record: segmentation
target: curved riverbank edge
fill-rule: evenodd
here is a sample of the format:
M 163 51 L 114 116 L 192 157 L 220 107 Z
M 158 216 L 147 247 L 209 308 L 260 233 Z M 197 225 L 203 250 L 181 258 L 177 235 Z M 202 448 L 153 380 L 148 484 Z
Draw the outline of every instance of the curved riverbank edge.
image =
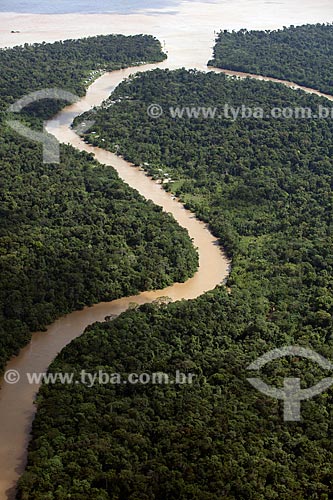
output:
M 213 66 L 207 66 L 208 70 L 217 73 L 222 73 L 228 76 L 244 79 L 248 78 L 263 81 L 281 84 L 293 90 L 300 90 L 310 94 L 325 98 L 333 102 L 333 96 L 312 88 L 301 85 L 291 81 L 276 78 L 267 76 L 231 70 L 222 68 L 218 68 Z
M 115 168 L 122 179 L 146 198 L 161 206 L 166 211 L 171 213 L 181 226 L 187 229 L 199 254 L 199 269 L 194 277 L 184 283 L 177 283 L 163 290 L 146 292 L 107 303 L 101 303 L 67 315 L 54 322 L 45 333 L 39 332 L 33 334 L 31 342 L 14 358 L 8 364 L 5 370 L 16 370 L 22 375 L 20 383 L 13 385 L 6 384 L 1 380 L 0 403 L 0 468 L 1 472 L 0 487 L 0 498 L 14 499 L 16 481 L 24 470 L 31 427 L 36 409 L 34 402 L 39 386 L 28 384 L 23 375 L 27 373 L 41 373 L 47 371 L 49 365 L 60 351 L 74 339 L 82 334 L 86 327 L 97 321 L 104 321 L 106 316 L 116 316 L 122 313 L 134 302 L 140 305 L 151 302 L 163 296 L 167 296 L 174 300 L 186 300 L 193 299 L 223 283 L 229 274 L 230 262 L 222 252 L 219 242 L 210 232 L 206 224 L 202 223 L 189 211 L 160 185 L 146 175 L 142 169 L 107 151 L 89 145 L 79 138 L 70 127 L 74 118 L 105 100 L 119 83 L 132 74 L 157 68 L 177 69 L 164 63 L 135 67 L 104 74 L 90 86 L 85 97 L 74 105 L 66 108 L 48 123 L 47 129 L 63 143 L 70 144 L 81 151 L 91 152 L 100 163 Z M 269 77 L 208 66 L 206 70 L 241 78 L 248 78 L 282 84 L 293 90 L 300 90 L 333 101 L 333 96 L 321 92 L 292 82 Z

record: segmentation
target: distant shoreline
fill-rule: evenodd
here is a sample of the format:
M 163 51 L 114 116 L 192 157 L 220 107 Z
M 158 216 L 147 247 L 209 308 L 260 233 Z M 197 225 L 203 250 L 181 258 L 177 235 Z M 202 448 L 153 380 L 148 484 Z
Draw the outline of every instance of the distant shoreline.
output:
M 27 1 L 17 0 L 2 0 L 0 8 L 0 14 L 7 13 L 41 15 L 83 14 L 91 15 L 100 14 L 123 14 L 128 15 L 141 13 L 146 9 L 155 11 L 177 9 L 178 5 L 185 0 L 145 0 L 144 5 L 138 0 L 131 0 L 131 2 L 123 2 L 123 0 L 96 0 L 92 3 L 87 0 L 73 0 L 70 2 L 67 0 L 57 0 L 57 2 L 45 2 L 45 0 L 31 0 Z M 208 2 L 213 0 L 203 0 Z
M 15 12 L 0 12 L 0 47 L 11 47 L 28 43 L 52 42 L 102 34 L 122 34 L 126 35 L 143 34 L 150 34 L 158 38 L 168 46 L 169 53 L 177 59 L 181 49 L 183 54 L 185 45 L 188 52 L 189 66 L 194 66 L 198 59 L 206 62 L 210 59 L 216 31 L 223 29 L 274 29 L 293 24 L 322 23 L 333 19 L 333 3 L 329 0 L 318 0 L 315 7 L 312 0 L 288 0 L 278 5 L 261 0 L 232 0 L 221 3 L 206 3 L 198 1 L 181 0 L 177 5 L 171 2 L 167 8 L 158 9 L 159 5 L 152 7 L 148 4 L 137 13 L 92 13 L 36 14 Z

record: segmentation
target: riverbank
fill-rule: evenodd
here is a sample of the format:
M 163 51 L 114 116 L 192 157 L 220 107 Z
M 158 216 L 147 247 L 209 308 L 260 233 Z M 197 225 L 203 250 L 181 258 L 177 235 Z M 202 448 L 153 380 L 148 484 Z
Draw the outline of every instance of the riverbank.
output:
M 272 77 L 268 77 L 260 75 L 230 70 L 208 66 L 209 71 L 213 71 L 216 73 L 222 73 L 228 76 L 232 77 L 236 77 L 242 79 L 249 78 L 261 81 L 276 83 L 281 84 L 293 90 L 301 90 L 306 93 L 319 96 L 331 101 L 333 100 L 333 96 L 308 87 L 303 86 L 291 81 L 283 80 Z
M 106 316 L 118 315 L 123 312 L 133 303 L 142 304 L 153 301 L 162 296 L 167 296 L 174 300 L 193 299 L 223 282 L 228 275 L 230 264 L 227 258 L 223 255 L 216 239 L 209 231 L 206 225 L 199 221 L 156 182 L 148 177 L 141 169 L 132 165 L 114 154 L 89 145 L 79 138 L 70 127 L 73 119 L 83 112 L 99 104 L 109 96 L 115 86 L 134 72 L 140 72 L 157 67 L 167 67 L 169 63 L 165 62 L 159 64 L 136 67 L 105 74 L 95 81 L 89 88 L 86 96 L 74 105 L 66 108 L 53 120 L 48 123 L 48 131 L 54 134 L 60 142 L 67 143 L 80 150 L 94 154 L 97 160 L 116 169 L 121 178 L 148 199 L 161 206 L 166 211 L 172 213 L 179 224 L 188 230 L 194 244 L 198 248 L 200 263 L 199 270 L 196 275 L 185 283 L 177 283 L 163 290 L 142 293 L 136 296 L 124 298 L 108 303 L 101 303 L 89 308 L 62 317 L 49 327 L 46 333 L 35 333 L 30 344 L 21 351 L 7 366 L 7 370 L 16 370 L 22 374 L 35 372 L 40 373 L 45 372 L 56 355 L 72 340 L 83 333 L 87 326 L 97 321 L 104 321 Z M 0 498 L 13 499 L 15 483 L 24 469 L 31 425 L 36 409 L 34 401 L 39 386 L 29 385 L 23 377 L 19 384 L 11 385 L 3 384 L 0 393 L 0 438 L 1 442 L 0 459 L 1 478 L 0 483 Z M 208 69 L 244 78 L 249 77 L 270 81 L 277 80 L 261 76 L 210 68 Z M 311 89 L 303 89 L 310 93 L 316 94 L 333 100 L 333 96 L 328 96 Z M 291 88 L 300 88 L 292 82 L 278 81 Z
M 324 22 L 333 18 L 333 5 L 322 0 L 313 7 L 313 2 L 295 1 L 282 4 L 259 1 L 249 3 L 244 0 L 228 4 L 211 4 L 183 2 L 175 14 L 160 13 L 152 15 L 148 12 L 134 15 L 38 15 L 7 13 L 1 13 L 0 47 L 45 41 L 52 41 L 100 34 L 119 33 L 127 34 L 148 33 L 158 36 L 169 56 L 168 67 L 194 67 L 205 70 L 206 63 L 211 57 L 211 50 L 214 40 L 214 32 L 224 28 L 276 28 L 286 24 L 301 24 L 309 22 Z M 106 316 L 122 313 L 132 301 L 140 304 L 154 300 L 162 295 L 167 295 L 176 300 L 193 298 L 221 283 L 228 273 L 229 265 L 206 226 L 198 221 L 158 185 L 137 169 L 112 154 L 84 144 L 69 128 L 69 118 L 74 119 L 76 110 L 67 108 L 59 117 L 62 126 L 56 130 L 51 122 L 49 126 L 63 142 L 68 142 L 79 149 L 95 153 L 98 160 L 115 167 L 123 179 L 153 201 L 172 213 L 178 222 L 189 230 L 190 234 L 199 250 L 200 260 L 200 269 L 196 276 L 184 284 L 177 284 L 163 291 L 143 293 L 138 296 L 119 300 L 108 304 L 102 303 L 64 317 L 53 324 L 46 333 L 36 333 L 31 342 L 19 355 L 9 363 L 7 369 L 17 369 L 22 373 L 43 372 L 63 347 L 83 332 L 86 326 L 96 321 L 103 321 Z M 34 400 L 38 387 L 29 385 L 23 380 L 14 386 L 4 385 L 0 393 L 0 434 L 1 444 L 0 467 L 1 473 L 0 498 L 13 498 L 13 487 L 24 467 L 32 420 L 35 412 Z M 83 101 L 88 108 L 81 106 L 80 113 L 107 97 L 116 83 L 133 71 L 129 69 L 114 75 L 106 75 L 95 81 Z M 193 233 L 198 230 L 198 237 Z M 201 247 L 200 240 L 205 243 Z
M 63 317 L 51 325 L 46 332 L 35 333 L 30 343 L 14 358 L 7 365 L 6 370 L 14 370 L 22 375 L 20 382 L 13 385 L 3 383 L 0 393 L 0 470 L 1 474 L 0 485 L 0 498 L 14 499 L 15 483 L 24 469 L 31 427 L 36 408 L 34 401 L 39 386 L 29 384 L 24 375 L 28 373 L 43 373 L 61 350 L 76 337 L 82 334 L 87 326 L 98 321 L 104 321 L 106 316 L 115 316 L 126 310 L 133 302 L 140 304 L 151 302 L 165 295 L 173 300 L 193 299 L 221 284 L 229 274 L 230 262 L 222 252 L 217 240 L 210 232 L 208 228 L 161 186 L 151 179 L 139 168 L 135 167 L 121 158 L 109 152 L 88 145 L 74 133 L 70 127 L 73 119 L 93 106 L 99 105 L 122 80 L 134 72 L 140 72 L 157 67 L 166 67 L 167 61 L 156 65 L 147 65 L 108 73 L 97 79 L 89 88 L 85 97 L 74 105 L 66 108 L 53 120 L 48 123 L 47 130 L 56 136 L 60 142 L 67 143 L 80 150 L 92 153 L 100 163 L 115 168 L 122 179 L 147 199 L 162 207 L 164 211 L 171 213 L 180 225 L 187 229 L 199 254 L 199 268 L 194 277 L 184 283 L 177 283 L 163 290 L 142 293 L 138 295 L 96 305 Z

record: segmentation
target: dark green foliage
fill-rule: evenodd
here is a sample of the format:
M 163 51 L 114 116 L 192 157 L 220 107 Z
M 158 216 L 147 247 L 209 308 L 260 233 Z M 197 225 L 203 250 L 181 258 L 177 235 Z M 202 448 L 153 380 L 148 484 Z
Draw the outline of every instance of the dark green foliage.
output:
M 312 349 L 333 360 L 332 320 L 333 308 L 332 213 L 333 122 L 322 120 L 173 120 L 167 113 L 168 105 L 240 105 L 270 107 L 274 105 L 314 106 L 325 101 L 274 84 L 252 81 L 234 81 L 220 75 L 160 70 L 138 77 L 121 86 L 114 97 L 129 96 L 111 108 L 98 111 L 96 129 L 111 150 L 118 143 L 121 151 L 137 163 L 148 163 L 153 174 L 161 168 L 177 181 L 170 187 L 203 219 L 208 221 L 227 248 L 233 260 L 229 283 L 231 294 L 220 288 L 193 301 L 163 306 L 146 305 L 135 311 L 129 311 L 110 324 L 95 325 L 63 351 L 51 368 L 52 372 L 104 371 L 121 374 L 163 371 L 172 375 L 176 369 L 197 374 L 193 386 L 136 385 L 132 386 L 44 386 L 41 392 L 27 469 L 20 482 L 19 499 L 95 498 L 121 500 L 305 500 L 326 500 L 332 497 L 332 392 L 302 403 L 302 423 L 283 423 L 281 403 L 257 392 L 246 380 L 248 364 L 272 348 L 297 344 Z M 284 377 L 300 377 L 303 387 L 310 387 L 327 375 L 318 365 L 297 359 L 286 359 L 269 364 L 263 372 L 264 381 L 274 386 L 282 386 Z M 166 112 L 159 120 L 149 119 L 145 110 L 150 102 L 160 103 Z
M 161 61 L 166 57 L 161 51 L 161 46 L 159 41 L 152 37 L 147 35 L 126 36 L 122 35 L 109 35 L 64 41 L 20 46 L 9 49 L 0 49 L 0 111 L 4 110 L 14 101 L 33 91 L 48 88 L 61 88 L 81 96 L 85 95 L 85 90 L 89 83 L 97 76 L 99 71 L 110 71 L 138 64 Z M 62 103 L 47 100 L 32 106 L 30 111 L 45 119 L 51 117 L 62 107 Z
M 82 500 L 93 498 L 120 500 L 148 499 L 161 500 L 281 499 L 328 498 L 332 479 L 331 462 L 333 458 L 330 427 L 332 397 L 324 395 L 301 404 L 305 424 L 283 423 L 280 403 L 257 393 L 247 382 L 246 366 L 260 354 L 281 342 L 284 334 L 275 323 L 267 319 L 267 310 L 258 292 L 235 290 L 229 298 L 222 289 L 193 301 L 158 307 L 151 305 L 141 307 L 139 311 L 130 311 L 108 325 L 96 324 L 64 350 L 51 367 L 51 372 L 75 373 L 76 380 L 80 380 L 80 369 L 90 372 L 120 373 L 125 381 L 129 373 L 154 373 L 160 371 L 172 375 L 178 370 L 195 374 L 193 385 L 129 385 L 95 384 L 92 389 L 80 384 L 72 386 L 43 386 L 38 399 L 39 409 L 33 428 L 33 440 L 30 445 L 28 468 L 20 481 L 18 500 L 37 500 L 67 498 Z M 310 387 L 324 375 L 312 365 L 293 360 L 291 365 L 285 361 L 272 363 L 267 369 L 265 380 L 273 385 L 281 385 L 284 374 L 299 376 Z M 313 345 L 327 355 L 333 345 L 324 347 L 314 339 Z
M 69 147 L 62 147 L 60 165 L 43 165 L 41 146 L 27 141 L 8 129 L 3 122 L 0 132 L 0 369 L 4 367 L 5 361 L 29 340 L 31 331 L 42 329 L 60 315 L 96 302 L 133 294 L 143 290 L 165 287 L 175 281 L 183 281 L 193 274 L 197 265 L 197 256 L 186 231 L 180 228 L 171 217 L 124 184 L 111 168 L 98 165 L 89 155 L 79 153 Z M 114 57 L 119 65 L 155 57 L 160 59 L 159 44 L 151 37 L 117 37 L 91 39 L 52 45 L 37 45 L 0 52 L 3 64 L 6 60 L 17 77 L 17 86 L 10 80 L 6 91 L 3 85 L 2 103 L 9 102 L 27 92 L 55 84 L 71 90 L 77 85 L 84 89 L 83 83 L 75 79 L 83 76 L 83 67 L 89 68 L 89 64 L 104 60 L 113 67 L 109 57 Z M 77 54 L 78 68 L 74 59 L 69 65 L 69 58 Z M 43 73 L 44 64 L 48 65 L 48 74 Z M 67 71 L 56 72 L 65 64 Z M 42 111 L 49 115 L 50 110 L 47 106 Z M 122 60 L 123 54 L 121 47 L 125 47 L 126 55 Z M 29 65 L 23 63 L 27 54 Z M 3 72 L 0 79 L 8 78 Z
M 77 153 L 68 147 L 62 149 L 62 163 L 58 167 L 41 165 L 41 148 L 16 143 L 14 136 L 2 136 L 1 165 L 1 253 L 0 267 L 1 279 L 0 295 L 1 311 L 0 315 L 2 348 L 1 353 L 2 363 L 28 336 L 27 332 L 37 330 L 52 322 L 59 315 L 102 300 L 110 300 L 154 288 L 163 288 L 175 281 L 184 281 L 192 274 L 197 263 L 192 246 L 184 231 L 177 226 L 170 216 L 164 214 L 160 208 L 149 203 L 122 182 L 112 169 L 99 166 L 87 156 Z M 22 331 L 24 337 L 17 335 Z
M 315 25 L 293 26 L 274 31 L 249 31 L 245 29 L 229 32 L 227 30 L 221 31 L 216 40 L 216 45 L 214 49 L 214 58 L 210 61 L 209 65 L 231 70 L 258 74 L 296 82 L 301 85 L 316 89 L 333 95 L 333 24 L 317 24 Z

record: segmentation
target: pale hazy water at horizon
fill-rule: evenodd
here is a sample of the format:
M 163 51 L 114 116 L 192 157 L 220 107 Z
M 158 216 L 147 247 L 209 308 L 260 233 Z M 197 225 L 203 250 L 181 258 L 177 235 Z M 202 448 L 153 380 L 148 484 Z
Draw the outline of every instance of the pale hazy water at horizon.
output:
M 77 13 L 91 14 L 100 13 L 114 13 L 129 14 L 148 9 L 158 10 L 163 9 L 171 9 L 179 4 L 182 0 L 144 0 L 144 2 L 137 0 L 56 0 L 56 2 L 51 2 L 48 0 L 0 0 L 0 12 L 9 12 L 39 14 L 54 14 Z M 208 3 L 216 3 L 213 1 L 208 0 Z

